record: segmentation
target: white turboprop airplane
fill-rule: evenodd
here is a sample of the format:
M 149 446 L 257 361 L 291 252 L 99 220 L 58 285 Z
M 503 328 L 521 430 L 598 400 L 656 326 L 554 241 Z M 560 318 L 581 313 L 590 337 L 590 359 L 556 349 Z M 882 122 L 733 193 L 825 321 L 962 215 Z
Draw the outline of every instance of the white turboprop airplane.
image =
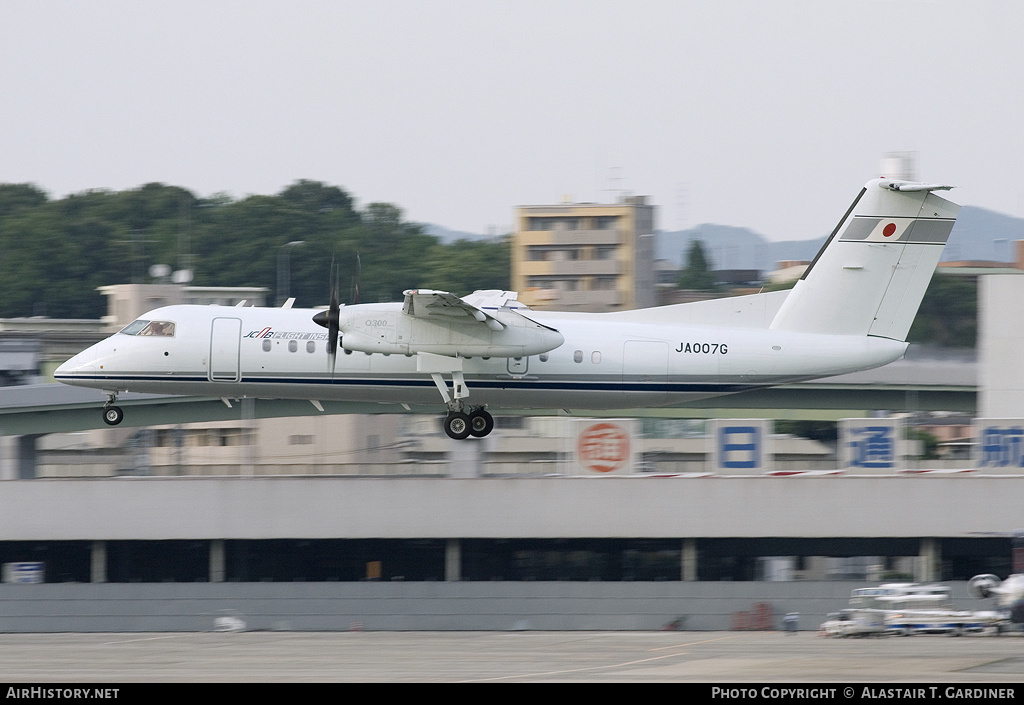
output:
M 901 359 L 907 347 L 905 339 L 960 207 L 932 193 L 949 186 L 877 179 L 866 185 L 793 290 L 612 313 L 535 312 L 517 303 L 515 292 L 479 291 L 461 299 L 445 291 L 407 290 L 404 302 L 340 306 L 334 292 L 327 310 L 183 305 L 158 308 L 58 367 L 57 381 L 107 391 L 103 420 L 115 426 L 124 416 L 114 402 L 121 391 L 217 396 L 225 400 L 247 397 L 306 399 L 322 410 L 321 399 L 418 404 L 441 400 L 448 409 L 443 428 L 454 439 L 486 436 L 494 426 L 487 408 L 606 409 L 672 405 L 767 386 L 873 368 Z

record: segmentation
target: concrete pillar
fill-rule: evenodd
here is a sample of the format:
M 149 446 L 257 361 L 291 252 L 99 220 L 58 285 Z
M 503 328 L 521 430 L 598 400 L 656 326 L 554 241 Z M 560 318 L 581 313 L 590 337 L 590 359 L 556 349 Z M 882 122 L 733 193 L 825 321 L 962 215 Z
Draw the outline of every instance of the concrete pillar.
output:
M 107 545 L 106 541 L 97 540 L 92 542 L 91 551 L 91 574 L 90 581 L 93 583 L 107 583 Z
M 1 435 L 0 438 L 0 480 L 10 480 L 17 479 L 17 471 L 18 455 L 17 446 L 18 436 Z
M 209 581 L 212 583 L 220 583 L 225 581 L 225 552 L 224 541 L 220 539 L 215 539 L 210 541 L 209 552 Z
M 255 419 L 255 398 L 245 396 L 240 403 L 241 409 L 242 431 L 244 435 L 244 457 L 242 474 L 248 476 L 255 476 L 258 462 L 257 453 L 257 427 Z
M 36 442 L 40 434 L 28 434 L 17 437 L 17 479 L 34 479 L 36 476 Z
M 445 581 L 461 581 L 461 543 L 460 539 L 448 539 L 446 543 L 445 554 Z
M 1018 418 L 1024 401 L 1024 375 L 1019 364 L 1021 347 L 1024 342 L 1024 329 L 1019 324 L 1024 314 L 1024 281 L 1019 275 L 1001 274 L 978 276 L 978 418 Z
M 488 439 L 477 439 L 471 437 L 460 441 L 448 439 L 448 449 L 447 456 L 449 476 L 462 478 L 479 477 L 483 475 L 483 463 L 484 453 L 488 444 Z
M 698 560 L 696 542 L 695 538 L 688 538 L 683 540 L 682 549 L 682 580 L 689 582 L 698 580 Z
M 915 580 L 918 582 L 932 582 L 940 579 L 941 553 L 941 549 L 939 540 L 935 538 L 923 538 L 921 541 L 915 574 Z

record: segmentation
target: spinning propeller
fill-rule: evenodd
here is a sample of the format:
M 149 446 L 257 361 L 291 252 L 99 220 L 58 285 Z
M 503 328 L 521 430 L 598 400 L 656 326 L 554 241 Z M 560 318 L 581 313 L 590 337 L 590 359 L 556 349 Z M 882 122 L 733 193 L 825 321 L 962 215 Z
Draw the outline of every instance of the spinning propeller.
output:
M 328 342 L 327 349 L 330 371 L 333 376 L 334 372 L 340 332 L 340 309 L 339 294 L 338 271 L 336 266 L 332 260 L 331 271 L 331 283 L 329 307 L 326 311 L 321 311 L 314 315 L 313 321 L 319 325 L 328 329 Z

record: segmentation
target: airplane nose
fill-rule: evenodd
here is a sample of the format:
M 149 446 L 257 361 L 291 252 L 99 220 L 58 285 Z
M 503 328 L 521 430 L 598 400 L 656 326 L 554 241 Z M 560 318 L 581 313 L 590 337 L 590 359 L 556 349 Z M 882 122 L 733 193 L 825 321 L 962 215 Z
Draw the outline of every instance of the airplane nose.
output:
M 91 350 L 87 350 L 74 356 L 57 367 L 54 373 L 54 378 L 63 381 L 68 381 L 73 379 L 80 375 L 96 372 L 98 368 L 93 354 L 89 354 Z

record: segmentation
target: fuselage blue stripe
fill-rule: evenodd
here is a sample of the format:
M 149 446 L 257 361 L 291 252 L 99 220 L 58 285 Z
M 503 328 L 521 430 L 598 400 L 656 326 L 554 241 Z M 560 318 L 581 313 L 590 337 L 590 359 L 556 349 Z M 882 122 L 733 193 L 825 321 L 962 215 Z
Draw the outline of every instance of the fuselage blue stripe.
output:
M 739 384 L 727 384 L 644 382 L 583 382 L 509 379 L 505 380 L 478 380 L 470 379 L 466 382 L 471 388 L 488 389 L 522 389 L 526 390 L 632 392 L 736 392 L 753 389 L 763 385 Z M 245 377 L 238 381 L 220 381 L 221 384 L 255 384 L 393 387 L 398 388 L 430 388 L 434 387 L 433 380 L 372 378 L 357 379 L 349 378 L 317 378 Z M 209 383 L 209 379 L 204 376 L 178 376 L 156 375 L 123 376 L 105 375 L 81 375 L 67 376 L 54 376 L 59 381 L 71 383 L 86 381 L 118 383 L 147 382 L 165 382 L 169 384 L 187 382 Z

